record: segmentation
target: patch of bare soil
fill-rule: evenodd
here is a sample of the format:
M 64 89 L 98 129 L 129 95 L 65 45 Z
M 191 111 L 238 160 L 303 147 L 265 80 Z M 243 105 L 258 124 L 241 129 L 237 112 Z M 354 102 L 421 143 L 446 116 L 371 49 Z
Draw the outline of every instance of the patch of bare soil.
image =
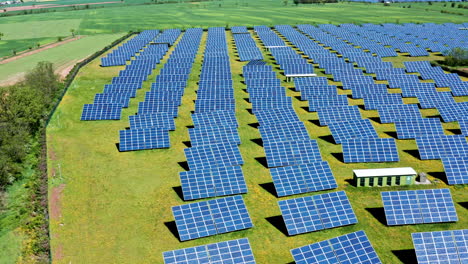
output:
M 62 193 L 65 187 L 65 184 L 61 184 L 57 187 L 52 188 L 51 192 L 50 201 L 50 218 L 53 220 L 59 220 L 61 217 L 61 201 Z

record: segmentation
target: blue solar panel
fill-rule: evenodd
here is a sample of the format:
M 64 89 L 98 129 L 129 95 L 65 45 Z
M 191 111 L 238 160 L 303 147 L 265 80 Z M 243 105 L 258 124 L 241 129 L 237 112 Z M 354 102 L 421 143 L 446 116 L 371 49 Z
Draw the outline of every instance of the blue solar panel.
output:
M 354 139 L 349 139 L 342 141 L 344 163 L 365 162 L 395 162 L 399 161 L 398 150 L 394 139 L 390 138 L 358 138 Z
M 128 107 L 131 95 L 130 93 L 105 93 L 101 94 L 96 94 L 94 100 L 94 104 L 121 104 L 122 108 L 126 108 Z
M 412 238 L 417 258 L 418 264 L 448 263 L 467 263 L 468 259 L 468 229 L 461 230 L 436 231 L 430 232 L 412 233 Z
M 468 111 L 468 102 L 463 102 L 459 103 L 437 104 L 437 108 L 444 122 L 452 122 L 457 121 L 461 119 L 466 118 Z
M 337 188 L 337 184 L 330 168 L 329 164 L 325 161 L 316 161 L 311 163 L 299 165 L 273 168 L 270 171 L 278 197 L 288 196 L 290 195 L 324 190 Z
M 174 120 L 170 114 L 166 113 L 155 113 L 151 114 L 144 114 L 129 116 L 130 128 L 133 129 L 137 129 L 154 127 L 163 128 L 169 130 L 175 130 L 175 124 Z
M 289 141 L 294 141 L 309 140 L 310 138 L 304 124 L 299 121 L 294 122 L 284 123 L 274 125 L 266 126 L 263 125 L 259 127 L 260 134 L 264 143 L 280 142 Z
M 237 144 L 241 143 L 239 135 L 237 129 L 233 127 L 197 127 L 189 129 L 189 133 L 192 146 L 197 146 L 223 142 L 229 142 Z
M 349 120 L 356 119 L 362 119 L 358 106 L 353 105 L 355 106 L 338 106 L 321 108 L 317 110 L 319 118 L 319 121 L 321 126 L 325 126 L 329 124 L 330 123 Z
M 338 106 L 347 106 L 348 104 L 347 95 L 320 95 L 316 96 L 312 95 L 307 97 L 310 112 L 316 111 L 321 108 L 327 107 Z
M 466 136 L 468 136 L 468 117 L 464 117 L 464 118 L 458 120 L 459 125 L 461 130 L 461 133 Z
M 445 135 L 430 134 L 422 136 L 416 137 L 416 141 L 419 151 L 421 160 L 436 159 L 440 159 L 444 157 L 451 156 L 464 156 L 468 151 L 468 143 L 463 135 Z
M 387 85 L 383 84 L 365 84 L 361 85 L 354 85 L 348 88 L 352 90 L 352 98 L 355 99 L 359 99 L 369 95 L 386 94 L 388 94 Z
M 278 202 L 289 235 L 294 235 L 325 229 L 358 223 L 356 217 L 344 190 L 339 192 L 327 193 L 318 195 L 303 197 L 287 200 L 283 200 Z
M 378 106 L 378 110 L 380 118 L 380 122 L 384 124 L 385 123 L 394 123 L 399 120 L 404 119 L 415 119 L 422 118 L 421 114 L 417 105 L 413 104 L 404 104 L 400 105 L 382 105 Z
M 176 101 L 143 101 L 145 102 L 140 102 L 138 106 L 138 113 L 141 114 L 164 113 L 167 113 L 174 117 L 177 117 L 178 113 L 178 102 Z
M 181 172 L 180 177 L 184 200 L 193 200 L 211 197 L 247 193 L 247 188 L 242 170 L 240 166 L 233 166 L 231 167 L 224 167 L 201 170 L 196 170 Z
M 444 135 L 444 131 L 440 121 L 438 118 L 418 118 L 416 119 L 402 119 L 395 122 L 395 126 L 397 131 L 397 135 L 398 139 L 413 139 L 417 137 L 429 134 L 433 134 Z
M 468 82 L 465 81 L 465 82 L 454 83 L 450 85 L 451 93 L 452 91 L 453 96 L 468 96 Z
M 188 148 L 184 150 L 190 170 L 194 170 L 209 169 L 209 168 L 224 167 L 230 166 L 241 165 L 244 163 L 238 147 L 237 145 L 232 143 L 225 142 L 223 143 L 219 143 Z
M 189 248 L 180 249 L 172 251 L 163 252 L 164 264 L 196 264 L 215 263 L 222 264 L 220 263 L 245 264 L 256 264 L 249 242 L 247 238 L 243 238 L 241 239 L 233 240 L 210 244 Z
M 328 125 L 333 137 L 334 141 L 338 144 L 347 139 L 358 138 L 376 138 L 378 137 L 377 133 L 371 123 L 369 119 L 354 119 L 356 120 L 343 121 L 339 122 L 329 123 Z
M 122 109 L 122 105 L 120 104 L 85 104 L 83 108 L 83 113 L 82 111 L 81 119 L 82 121 L 99 120 L 120 120 L 121 116 Z
M 439 104 L 448 104 L 455 103 L 455 101 L 453 97 L 452 96 L 451 92 L 438 92 L 434 93 L 426 94 L 421 94 L 417 96 L 420 105 L 422 109 L 436 108 Z
M 364 231 L 356 231 L 358 232 L 351 233 L 316 243 L 293 249 L 291 251 L 296 264 L 326 264 L 337 263 L 362 264 L 380 264 L 382 263 L 371 244 Z
M 295 165 L 308 163 L 322 160 L 318 146 L 315 140 L 307 140 L 303 141 L 297 141 L 275 142 L 269 142 L 264 144 L 264 148 L 268 165 L 269 168 L 283 166 Z
M 266 126 L 278 124 L 283 123 L 295 122 L 299 122 L 300 120 L 297 115 L 295 111 L 292 107 L 287 107 L 289 108 L 279 109 L 274 109 L 256 112 L 255 115 L 258 121 L 261 126 Z
M 396 105 L 400 104 L 403 105 L 403 100 L 400 94 L 368 94 L 363 96 L 365 108 L 367 110 L 377 110 L 379 106 L 384 105 Z
M 179 234 L 180 240 L 184 241 L 192 239 L 235 231 L 253 227 L 253 225 L 244 202 L 242 196 L 238 195 L 211 200 L 177 206 L 172 207 L 173 213 Z
M 395 191 L 383 192 L 381 194 L 388 225 L 397 225 L 414 224 L 427 223 L 450 222 L 458 221 L 458 217 L 454 205 L 449 189 L 427 189 L 425 190 Z
M 137 84 L 106 84 L 104 88 L 103 94 L 104 93 L 127 93 L 131 95 L 129 96 L 133 98 L 136 96 L 136 92 L 140 87 L 141 89 L 141 85 Z
M 405 83 L 400 85 L 400 88 L 402 92 L 402 96 L 406 98 L 409 97 L 417 97 L 423 94 L 434 94 L 438 93 L 434 84 L 432 83 Z
M 192 119 L 195 126 L 223 126 L 238 127 L 238 125 L 236 117 L 234 112 L 228 111 L 215 111 L 211 112 L 203 113 L 198 113 L 192 114 Z
M 442 162 L 444 166 L 445 172 L 447 178 L 448 184 L 468 184 L 468 156 L 451 156 L 449 157 L 443 157 Z
M 170 148 L 170 143 L 169 134 L 168 130 L 156 127 L 150 127 L 152 128 L 133 129 L 120 131 L 120 136 L 119 151 L 129 151 L 138 150 L 149 149 Z

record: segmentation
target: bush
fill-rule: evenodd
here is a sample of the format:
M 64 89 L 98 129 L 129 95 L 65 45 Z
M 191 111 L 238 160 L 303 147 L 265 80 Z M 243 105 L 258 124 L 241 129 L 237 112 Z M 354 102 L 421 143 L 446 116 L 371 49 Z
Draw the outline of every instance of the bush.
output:
M 468 49 L 460 48 L 455 48 L 451 50 L 450 50 L 443 63 L 446 65 L 451 66 L 468 66 Z

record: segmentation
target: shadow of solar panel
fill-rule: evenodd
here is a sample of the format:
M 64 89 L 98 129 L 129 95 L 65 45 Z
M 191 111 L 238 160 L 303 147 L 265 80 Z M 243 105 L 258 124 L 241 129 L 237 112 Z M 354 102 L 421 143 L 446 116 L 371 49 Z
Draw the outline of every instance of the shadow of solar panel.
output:
M 310 112 L 313 112 L 320 108 L 336 106 L 347 106 L 348 104 L 347 95 L 320 95 L 316 96 L 311 96 L 307 97 Z
M 405 104 L 397 105 L 379 105 L 377 108 L 380 118 L 380 123 L 394 123 L 399 120 L 404 119 L 418 119 L 422 118 L 421 114 L 417 105 L 413 104 Z
M 237 165 L 242 165 L 244 162 L 240 153 L 238 146 L 235 144 L 227 142 L 222 142 L 224 143 L 220 143 L 187 148 L 184 150 L 190 170 L 194 170 L 207 169 L 211 168 L 232 166 Z
M 466 118 L 468 111 L 468 102 L 462 102 L 458 103 L 437 104 L 437 109 L 439 112 L 444 122 L 454 122 L 464 118 Z
M 284 219 L 289 235 L 293 235 L 310 232 L 323 229 L 327 229 L 335 227 L 357 223 L 356 217 L 349 201 L 344 191 L 329 193 L 280 201 L 278 203 Z
M 358 119 L 354 120 L 344 121 L 339 122 L 329 123 L 328 125 L 333 137 L 334 141 L 338 144 L 347 139 L 356 138 L 378 138 L 377 133 L 371 123 L 368 119 Z
M 242 196 L 231 196 L 222 198 L 177 206 L 172 207 L 173 213 L 181 241 L 185 241 L 187 240 L 245 229 L 250 228 L 253 226 Z
M 138 150 L 151 149 L 170 148 L 169 130 L 153 127 L 151 128 L 123 130 L 120 131 L 120 136 L 119 151 L 131 151 Z
M 292 254 L 296 264 L 318 264 L 341 263 L 354 263 L 380 264 L 382 263 L 379 258 L 367 237 L 363 230 L 337 237 L 291 250 L 291 254 Z
M 462 230 L 454 230 L 440 231 L 416 233 L 411 234 L 417 258 L 418 264 L 441 263 L 465 263 L 468 258 L 465 253 L 468 251 L 468 232 L 467 228 Z
M 347 139 L 342 142 L 344 162 L 346 163 L 367 162 L 395 162 L 399 161 L 399 158 L 396 144 L 394 139 L 390 138 L 359 138 L 355 139 Z
M 189 129 L 189 134 L 192 146 L 197 146 L 211 144 L 211 143 L 228 142 L 234 143 L 239 145 L 241 143 L 239 135 L 237 129 L 232 127 L 224 127 L 219 126 L 215 127 L 197 127 Z
M 403 105 L 403 100 L 400 94 L 367 94 L 363 96 L 365 108 L 367 110 L 376 110 L 380 107 L 378 106 L 387 105 Z
M 81 116 L 81 120 L 83 121 L 102 120 L 120 120 L 121 116 L 122 109 L 122 105 L 120 104 L 85 104 L 83 107 L 83 111 Z
M 317 161 L 311 163 L 299 165 L 273 168 L 270 171 L 277 194 L 280 197 L 303 193 L 318 191 L 336 188 L 337 184 L 330 168 L 329 164 L 325 161 Z
M 322 160 L 320 153 L 317 142 L 314 140 L 307 140 L 303 141 L 298 141 L 276 142 L 271 142 L 264 144 L 267 162 L 269 168 L 283 166 L 296 165 L 308 163 Z
M 440 159 L 447 156 L 463 156 L 467 154 L 468 148 L 468 143 L 463 135 L 444 135 L 431 134 L 427 135 L 416 137 L 416 141 L 420 155 L 421 160 L 436 159 Z
M 387 221 L 387 225 L 401 225 L 427 223 L 450 222 L 458 221 L 458 217 L 455 209 L 449 189 L 426 189 L 428 190 L 382 192 L 381 194 Z
M 418 118 L 416 119 L 402 119 L 395 122 L 395 126 L 397 131 L 397 135 L 398 139 L 413 139 L 417 137 L 425 135 L 430 134 L 444 135 L 444 130 L 439 119 L 437 118 Z
M 309 140 L 310 138 L 308 134 L 307 130 L 302 122 L 298 121 L 294 122 L 290 122 L 266 126 L 262 125 L 258 128 L 262 137 L 263 142 L 266 143 L 278 142 L 293 141 Z
M 243 238 L 241 239 L 233 240 L 210 244 L 189 248 L 180 249 L 172 251 L 163 252 L 164 264 L 190 264 L 201 263 L 199 264 L 208 263 L 237 263 L 254 264 L 256 263 L 249 242 L 247 238 Z
M 129 116 L 130 128 L 133 129 L 138 129 L 154 127 L 161 128 L 169 130 L 175 130 L 175 123 L 173 117 L 168 113 L 154 113 L 150 114 L 141 114 L 137 115 Z
M 238 127 L 238 125 L 236 117 L 234 112 L 229 111 L 225 111 L 219 110 L 221 111 L 217 111 L 202 113 L 198 113 L 192 114 L 192 120 L 195 126 L 221 126 Z
M 442 160 L 444 166 L 445 172 L 447 178 L 448 184 L 467 184 L 468 182 L 468 156 L 462 156 L 458 157 L 443 157 Z
M 358 106 L 355 105 L 351 106 L 340 106 L 326 107 L 317 109 L 319 120 L 321 126 L 325 126 L 330 123 L 349 120 L 356 119 L 362 119 Z
M 184 200 L 192 200 L 210 197 L 229 195 L 247 193 L 247 188 L 242 170 L 240 166 L 234 166 L 232 167 L 216 168 L 204 170 L 198 170 L 182 172 L 180 174 L 183 196 L 184 194 Z

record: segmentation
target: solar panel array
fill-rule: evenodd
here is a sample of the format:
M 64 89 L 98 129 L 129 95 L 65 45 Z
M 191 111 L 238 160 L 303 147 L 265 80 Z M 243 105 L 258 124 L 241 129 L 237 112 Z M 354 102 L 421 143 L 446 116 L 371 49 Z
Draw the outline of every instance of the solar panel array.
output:
M 357 223 L 357 219 L 344 190 L 343 191 L 335 192 L 284 200 L 278 202 L 289 235 L 294 235 L 341 226 L 353 224 Z
M 411 234 L 416 254 L 417 260 L 419 264 L 442 263 L 456 263 L 462 264 L 468 262 L 468 258 L 467 254 L 468 250 L 468 229 L 464 229 L 460 230 L 454 230 L 413 233 Z
M 232 27 L 231 30 L 236 46 L 238 54 L 240 61 L 263 60 L 263 55 L 250 34 L 250 33 L 246 28 L 241 30 L 237 27 Z
M 429 223 L 452 222 L 458 221 L 458 217 L 454 205 L 449 189 L 427 189 L 423 190 L 395 191 L 385 192 L 381 192 L 387 223 L 387 225 L 399 225 L 414 224 Z
M 382 263 L 370 242 L 365 232 L 361 230 L 356 232 L 350 233 L 337 237 L 290 250 L 296 264 L 316 264 L 339 263 L 359 263 L 380 264 Z
M 397 133 L 397 139 L 413 139 L 417 137 L 422 136 L 429 134 L 444 135 L 444 130 L 439 119 L 437 118 L 404 118 L 406 119 L 401 119 L 395 122 L 395 125 Z
M 418 147 L 421 160 L 438 159 L 450 156 L 464 156 L 468 151 L 468 143 L 463 135 L 445 135 L 431 134 L 427 134 L 423 136 L 416 137 L 416 143 Z
M 244 202 L 242 196 L 229 196 L 212 200 L 176 206 L 172 207 L 172 211 L 174 216 L 179 235 L 181 241 L 183 241 L 235 231 L 253 227 L 253 225 Z
M 256 264 L 254 257 L 248 238 L 241 238 L 241 239 L 226 241 L 193 247 L 164 252 L 163 254 L 164 264 L 170 264 L 215 263 L 231 263 L 235 264 L 239 263 L 248 264 Z
M 399 157 L 397 148 L 395 140 L 391 138 L 357 138 L 355 139 L 347 139 L 342 142 L 343 152 L 343 158 L 345 163 L 370 162 L 395 162 L 399 161 Z
M 468 156 L 464 156 L 462 153 L 463 156 L 452 156 L 442 157 L 442 161 L 445 171 L 446 176 L 447 178 L 448 184 L 468 184 Z

